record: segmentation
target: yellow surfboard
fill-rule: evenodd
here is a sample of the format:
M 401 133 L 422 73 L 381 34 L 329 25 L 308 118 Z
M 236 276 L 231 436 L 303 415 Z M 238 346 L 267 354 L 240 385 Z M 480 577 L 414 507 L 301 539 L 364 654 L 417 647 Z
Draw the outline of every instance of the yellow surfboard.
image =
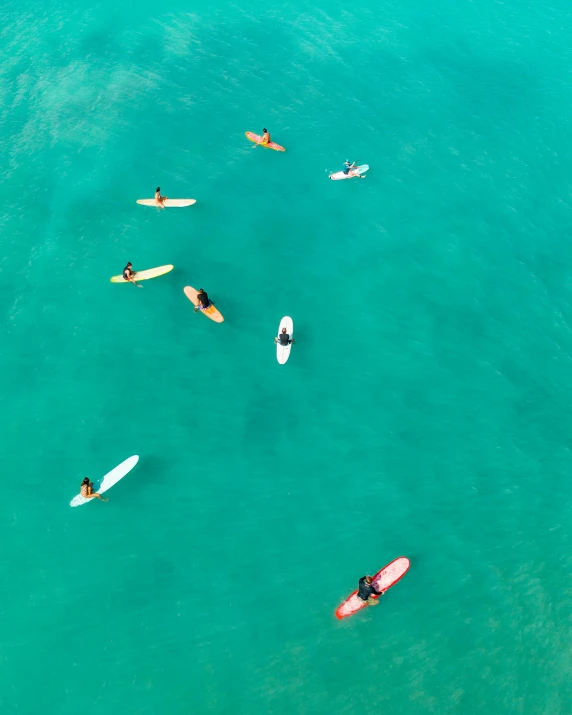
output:
M 212 302 L 206 310 L 198 311 L 205 315 L 216 323 L 220 323 L 224 322 L 224 318 L 220 312 L 216 308 Z M 199 303 L 197 296 L 199 292 L 192 287 L 188 286 L 184 288 L 184 292 L 186 296 L 193 304 L 198 307 Z
M 174 266 L 170 264 L 141 271 L 135 272 L 133 277 L 137 281 L 148 280 L 165 274 L 173 270 Z M 122 274 L 114 276 L 110 279 L 112 283 L 127 283 L 130 281 L 125 281 Z

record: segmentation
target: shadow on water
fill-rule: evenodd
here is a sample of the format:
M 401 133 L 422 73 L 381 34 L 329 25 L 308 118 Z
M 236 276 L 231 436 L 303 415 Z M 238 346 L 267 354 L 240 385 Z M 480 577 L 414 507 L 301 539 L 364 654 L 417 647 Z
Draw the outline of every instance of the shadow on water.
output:
M 180 460 L 168 456 L 160 458 L 154 455 L 142 455 L 136 469 L 138 482 L 141 487 L 146 485 L 165 486 L 166 476 L 171 470 Z

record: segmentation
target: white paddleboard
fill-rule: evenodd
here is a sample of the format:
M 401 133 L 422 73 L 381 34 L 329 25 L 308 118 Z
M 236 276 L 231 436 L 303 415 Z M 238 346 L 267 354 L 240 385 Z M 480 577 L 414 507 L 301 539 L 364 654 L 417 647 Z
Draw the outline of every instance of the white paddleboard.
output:
M 167 199 L 163 202 L 162 206 L 166 208 L 175 207 L 185 207 L 190 206 L 196 203 L 196 199 Z M 137 200 L 138 204 L 146 206 L 154 206 L 160 208 L 154 198 L 150 199 L 141 199 Z
M 360 166 L 353 168 L 352 170 L 353 174 L 346 174 L 342 171 L 330 174 L 329 177 L 332 180 L 340 180 L 347 179 L 356 178 L 364 173 L 370 169 L 369 165 L 365 164 Z
M 277 353 L 277 359 L 279 364 L 284 364 L 288 361 L 290 354 L 292 345 L 290 344 L 284 346 L 278 341 L 276 345 Z M 293 337 L 293 321 L 289 316 L 285 316 L 281 320 L 278 331 L 278 337 L 284 327 L 292 340 Z
M 93 490 L 98 493 L 103 493 L 107 491 L 132 470 L 139 461 L 139 455 L 134 455 L 124 461 L 103 477 L 98 483 L 94 483 Z M 75 507 L 95 500 L 96 498 L 88 499 L 79 494 L 70 501 L 70 506 Z

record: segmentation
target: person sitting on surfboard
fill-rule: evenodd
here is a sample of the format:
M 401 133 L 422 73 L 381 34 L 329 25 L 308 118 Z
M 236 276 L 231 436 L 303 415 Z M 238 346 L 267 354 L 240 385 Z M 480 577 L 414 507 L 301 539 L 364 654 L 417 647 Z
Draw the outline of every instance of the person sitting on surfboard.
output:
M 290 339 L 290 335 L 286 331 L 286 327 L 283 327 L 281 332 L 279 336 L 275 338 L 275 343 L 279 342 L 281 346 L 286 346 L 294 343 L 294 339 Z
M 349 160 L 346 160 L 344 164 L 343 173 L 347 175 L 349 175 L 351 171 L 351 170 L 355 168 L 355 162 L 349 162 Z
M 155 201 L 158 207 L 165 208 L 164 203 L 168 198 L 167 196 L 161 196 L 161 192 L 160 187 L 157 187 L 155 194 Z
M 375 595 L 383 595 L 385 591 L 378 591 L 372 584 L 372 576 L 363 576 L 358 583 L 358 591 L 357 596 L 371 606 L 379 604 L 377 600 L 372 597 Z
M 136 271 L 135 273 L 132 269 L 132 263 L 129 261 L 123 270 L 123 277 L 126 282 L 131 282 L 138 287 L 141 287 L 135 280 Z
M 262 144 L 267 144 L 271 143 L 271 139 L 270 134 L 266 128 L 263 129 L 263 134 L 262 138 L 260 142 Z
M 194 312 L 198 310 L 206 310 L 210 305 L 210 300 L 207 293 L 201 288 L 200 288 L 197 294 L 197 298 L 199 302 L 199 305 L 195 307 Z
M 108 500 L 92 490 L 93 485 L 87 477 L 85 477 L 80 487 L 80 495 L 87 499 L 97 498 L 103 501 L 107 501 Z

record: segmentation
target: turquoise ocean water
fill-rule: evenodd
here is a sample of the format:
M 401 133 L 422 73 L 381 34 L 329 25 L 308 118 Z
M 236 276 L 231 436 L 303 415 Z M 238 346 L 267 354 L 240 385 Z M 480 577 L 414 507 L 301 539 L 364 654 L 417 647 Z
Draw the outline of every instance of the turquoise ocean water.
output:
M 4 713 L 171 715 L 225 711 L 238 715 L 344 715 L 357 712 L 554 714 L 572 712 L 570 475 L 572 464 L 572 202 L 570 114 L 572 15 L 569 2 L 366 2 L 204 3 L 74 3 L 7 0 L 0 9 L 1 319 L 0 379 L 2 424 L 0 705 Z M 339 623 L 333 612 L 361 576 L 404 554 L 413 568 L 376 608 Z M 69 508 L 83 475 L 97 478 L 134 452 L 142 456 L 137 469 L 109 493 L 109 503 Z M 139 289 L 108 283 L 129 259 L 140 269 L 173 262 L 176 271 Z M 182 291 L 185 284 L 207 289 L 227 320 L 220 326 L 194 314 Z M 273 337 L 284 314 L 293 316 L 297 341 L 287 366 L 277 365 Z M 159 184 L 168 196 L 197 198 L 190 209 L 160 212 L 135 205 Z M 329 182 L 346 158 L 371 165 L 366 181 Z M 267 126 L 286 154 L 254 148 L 243 135 Z

